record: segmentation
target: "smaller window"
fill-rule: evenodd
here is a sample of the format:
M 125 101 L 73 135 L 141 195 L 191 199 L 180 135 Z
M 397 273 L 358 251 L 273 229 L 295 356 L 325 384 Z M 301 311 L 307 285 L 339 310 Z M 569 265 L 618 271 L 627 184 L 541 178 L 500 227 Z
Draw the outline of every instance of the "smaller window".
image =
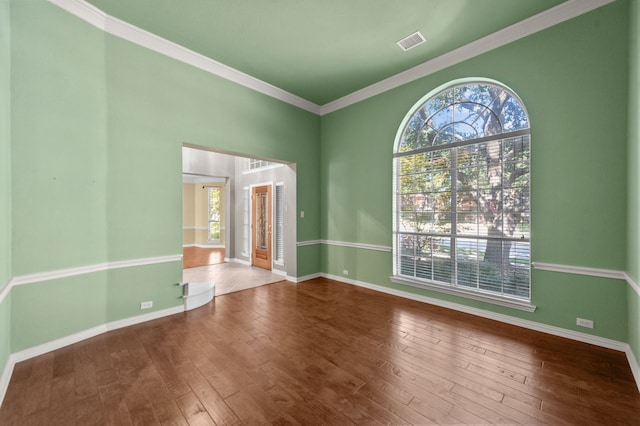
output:
M 268 161 L 259 159 L 251 158 L 249 160 L 249 169 L 252 170 L 269 167 L 275 164 L 278 164 Z
M 275 189 L 275 258 L 274 260 L 276 264 L 284 265 L 284 199 L 283 184 L 277 184 Z
M 208 190 L 208 242 L 220 242 L 221 240 L 220 228 L 221 214 L 220 210 L 221 206 L 221 189 L 218 187 L 210 187 Z
M 249 258 L 250 232 L 250 189 L 247 187 L 243 187 L 243 223 L 242 246 L 242 255 Z

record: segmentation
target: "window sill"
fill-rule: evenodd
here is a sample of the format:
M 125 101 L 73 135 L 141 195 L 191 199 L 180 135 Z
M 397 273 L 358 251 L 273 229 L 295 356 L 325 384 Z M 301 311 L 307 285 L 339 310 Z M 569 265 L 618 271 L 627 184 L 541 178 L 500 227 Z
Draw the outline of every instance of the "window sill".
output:
M 397 275 L 390 277 L 391 282 L 398 284 L 406 285 L 447 294 L 502 306 L 529 312 L 534 312 L 537 307 L 526 301 L 508 297 L 468 291 L 460 288 L 447 286 L 427 281 L 415 280 Z

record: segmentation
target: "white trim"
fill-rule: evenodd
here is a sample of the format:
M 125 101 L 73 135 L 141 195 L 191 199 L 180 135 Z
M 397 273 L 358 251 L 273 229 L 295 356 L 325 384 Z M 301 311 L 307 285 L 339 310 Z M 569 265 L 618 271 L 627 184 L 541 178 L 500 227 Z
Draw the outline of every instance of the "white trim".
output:
M 186 307 L 182 304 L 178 306 L 123 319 L 104 324 L 76 333 L 48 342 L 10 354 L 0 377 L 0 406 L 2 405 L 14 368 L 15 364 L 76 343 L 107 332 L 148 321 L 184 312 Z
M 172 255 L 149 258 L 110 262 L 52 271 L 31 274 L 14 277 L 8 281 L 0 291 L 0 303 L 2 303 L 14 286 L 36 283 L 86 274 L 108 270 L 149 265 L 163 263 L 168 263 L 182 260 L 182 254 L 177 255 Z
M 45 272 L 13 277 L 12 282 L 13 286 L 53 280 L 63 278 L 91 273 L 108 270 L 150 265 L 154 264 L 175 262 L 182 260 L 182 254 L 177 255 L 172 255 L 130 260 L 110 262 L 79 267 Z
M 49 2 L 61 8 L 99 29 L 105 31 L 108 15 L 101 10 L 89 3 L 85 1 L 54 0 L 49 0 Z
M 250 89 L 316 114 L 320 114 L 320 106 L 307 100 L 221 63 L 149 32 L 111 16 L 90 5 L 85 0 L 49 0 L 50 2 L 98 28 L 110 34 L 140 46 L 164 55 Z
M 612 2 L 613 0 L 568 0 L 556 6 L 447 53 L 364 88 L 321 106 L 235 69 L 106 14 L 83 0 L 48 0 L 48 1 L 96 27 L 108 33 L 233 82 L 245 87 L 318 115 L 325 115 L 446 68 L 583 14 Z
M 220 188 L 224 187 L 226 183 L 227 178 L 223 177 L 206 176 L 195 174 L 183 173 L 182 178 L 184 183 L 189 184 L 212 183 L 219 183 L 223 185 L 213 185 Z
M 292 276 L 288 275 L 286 275 L 286 279 L 288 282 L 297 283 L 298 281 L 297 282 L 297 277 Z
M 376 245 L 361 243 L 346 242 L 333 240 L 320 240 L 322 244 L 354 248 L 369 250 L 376 251 L 391 252 L 393 247 L 388 246 Z
M 223 244 L 216 244 L 206 245 L 194 243 L 192 244 L 183 244 L 182 248 L 190 247 L 194 247 L 207 249 L 216 248 L 225 248 L 225 245 Z
M 324 277 L 327 274 L 319 273 L 313 273 L 315 274 L 311 274 L 304 276 L 298 277 L 294 277 L 294 283 L 298 283 L 318 278 Z
M 625 351 L 632 373 L 639 391 L 640 391 L 640 367 L 636 358 L 630 345 L 627 344 L 627 347 Z
M 0 376 L 0 407 L 1 407 L 8 388 L 15 365 L 15 361 L 13 360 L 11 355 L 9 355 Z
M 287 277 L 287 272 L 282 270 L 274 269 L 272 269 L 271 272 L 272 273 L 280 276 Z
M 537 262 L 532 262 L 532 265 L 535 269 L 556 272 L 576 274 L 605 278 L 626 280 L 626 273 L 622 271 L 605 269 L 594 268 L 577 266 L 556 264 Z
M 386 287 L 322 273 L 318 273 L 300 277 L 291 277 L 287 276 L 287 280 L 296 283 L 316 278 L 323 277 L 389 294 L 487 318 L 537 331 L 625 352 L 636 383 L 640 392 L 640 369 L 635 356 L 629 344 L 574 331 L 521 319 L 427 297 Z M 20 362 L 95 336 L 110 331 L 148 321 L 184 312 L 184 304 L 174 307 L 120 320 L 115 321 L 88 329 L 68 336 L 11 354 L 8 358 L 0 376 L 0 407 L 3 401 L 16 363 Z
M 229 261 L 233 263 L 237 263 L 248 266 L 251 266 L 251 262 L 247 260 L 236 258 L 232 258 L 227 261 Z
M 411 82 L 490 51 L 583 14 L 610 3 L 615 0 L 569 0 L 558 5 L 463 46 L 446 53 L 395 75 L 321 106 L 320 115 L 325 115 Z
M 114 321 L 106 324 L 107 331 L 111 331 L 122 328 L 157 319 L 181 313 L 185 311 L 185 306 L 182 304 L 177 306 L 156 311 L 145 314 L 127 318 L 120 320 Z
M 296 245 L 299 247 L 309 246 L 313 245 L 317 245 L 322 244 L 322 241 L 324 240 L 308 240 L 306 241 L 296 242 Z
M 640 295 L 640 287 L 633 279 L 628 273 L 624 272 L 624 276 L 626 281 L 632 288 L 637 294 L 639 297 Z
M 640 296 L 640 286 L 626 272 L 617 270 L 606 269 L 567 265 L 538 262 L 532 262 L 531 264 L 534 269 L 555 272 L 567 273 L 597 277 L 624 280 L 633 288 L 636 293 Z M 388 252 L 392 252 L 392 247 L 340 241 L 334 240 L 329 240 L 319 239 L 317 240 L 310 240 L 297 242 L 296 245 L 300 247 L 323 244 L 337 246 L 341 246 L 362 249 Z
M 0 305 L 10 293 L 12 287 L 13 287 L 12 283 L 12 279 L 9 279 L 3 286 L 0 290 Z
M 400 276 L 393 276 L 389 278 L 391 282 L 437 292 L 493 304 L 529 312 L 535 312 L 536 306 L 532 305 L 528 302 L 512 298 L 471 291 L 466 291 L 462 288 L 435 284 L 424 282 L 419 282 Z
M 442 307 L 469 314 L 498 321 L 509 324 L 549 334 L 620 351 L 625 352 L 629 346 L 627 343 L 562 328 L 493 312 L 439 299 L 433 298 L 383 286 L 350 279 L 346 279 L 343 277 L 322 273 L 323 277 L 337 281 L 358 286 L 404 298 Z
M 107 323 L 57 339 L 29 348 L 11 354 L 10 357 L 17 363 L 70 345 L 104 333 L 129 326 L 175 314 L 184 312 L 184 303 L 177 306 L 152 312 Z
M 272 164 L 268 166 L 260 167 L 258 168 L 244 170 L 240 173 L 244 175 L 266 171 L 282 167 L 286 164 L 283 163 L 279 163 L 275 164 Z
M 377 245 L 361 243 L 348 242 L 333 240 L 326 240 L 322 239 L 320 240 L 311 240 L 299 242 L 296 243 L 298 247 L 305 246 L 323 244 L 327 245 L 347 247 L 354 248 L 377 251 L 390 252 L 393 250 L 390 246 Z

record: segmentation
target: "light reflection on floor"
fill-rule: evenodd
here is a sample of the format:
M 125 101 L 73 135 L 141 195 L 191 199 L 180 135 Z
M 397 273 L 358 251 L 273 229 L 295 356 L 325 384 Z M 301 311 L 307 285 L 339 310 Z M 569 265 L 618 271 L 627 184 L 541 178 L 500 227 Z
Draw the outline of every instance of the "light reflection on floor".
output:
M 279 275 L 258 267 L 244 265 L 237 263 L 223 263 L 219 264 L 185 269 L 183 271 L 183 282 L 191 282 L 212 281 L 216 284 L 215 291 L 215 296 L 219 296 L 225 294 L 243 290 L 285 280 L 285 276 Z

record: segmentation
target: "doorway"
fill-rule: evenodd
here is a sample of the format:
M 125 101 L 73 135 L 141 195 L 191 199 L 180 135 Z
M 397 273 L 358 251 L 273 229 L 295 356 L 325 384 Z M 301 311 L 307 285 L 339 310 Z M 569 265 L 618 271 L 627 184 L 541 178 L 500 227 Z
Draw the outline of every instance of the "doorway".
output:
M 296 211 L 296 165 L 271 159 L 258 159 L 227 152 L 219 152 L 203 147 L 184 143 L 182 151 L 182 173 L 198 179 L 198 191 L 208 184 L 199 180 L 215 178 L 225 182 L 220 205 L 220 243 L 214 238 L 217 231 L 217 215 L 210 215 L 208 224 L 203 222 L 183 223 L 183 245 L 188 245 L 190 232 L 209 232 L 209 240 L 199 244 L 208 246 L 217 245 L 223 246 L 225 263 L 207 266 L 209 268 L 228 269 L 229 265 L 242 266 L 248 269 L 289 278 L 297 276 Z M 254 213 L 256 206 L 264 212 L 263 219 L 258 219 L 258 225 L 252 225 L 252 219 L 262 217 Z M 205 280 L 203 275 L 184 277 L 189 280 Z M 205 200 L 198 212 L 207 212 L 207 205 Z M 183 186 L 183 199 L 188 196 L 188 188 Z M 257 201 L 252 201 L 254 187 L 257 192 Z M 189 212 L 183 211 L 183 219 L 190 217 Z M 190 274 L 199 268 L 184 269 Z
M 272 267 L 272 186 L 270 185 L 252 186 L 251 206 L 252 205 L 251 213 L 252 245 L 252 265 L 260 267 L 271 271 Z

